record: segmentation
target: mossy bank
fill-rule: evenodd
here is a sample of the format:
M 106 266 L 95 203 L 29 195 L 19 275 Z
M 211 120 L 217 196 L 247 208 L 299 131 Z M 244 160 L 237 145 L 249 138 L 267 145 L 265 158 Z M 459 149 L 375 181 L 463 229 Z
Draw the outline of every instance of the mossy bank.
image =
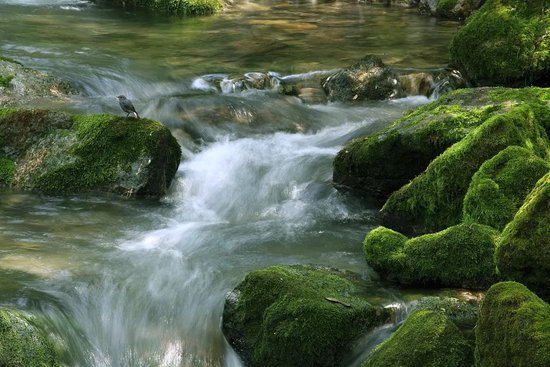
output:
M 112 192 L 130 196 L 150 197 L 157 198 L 165 194 L 177 170 L 181 156 L 180 146 L 167 128 L 159 122 L 146 119 L 123 118 L 111 115 L 74 115 L 43 110 L 0 109 L 0 185 L 52 194 L 63 194 L 87 192 Z
M 210 15 L 220 11 L 223 9 L 223 2 L 220 0 L 95 0 L 95 2 L 102 4 L 129 9 L 141 9 L 165 15 L 182 16 L 199 16 Z

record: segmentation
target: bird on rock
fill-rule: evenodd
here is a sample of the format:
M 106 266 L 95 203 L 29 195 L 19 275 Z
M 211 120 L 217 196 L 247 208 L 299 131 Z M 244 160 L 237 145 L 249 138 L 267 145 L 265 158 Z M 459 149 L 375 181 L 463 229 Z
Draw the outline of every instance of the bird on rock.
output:
M 123 95 L 118 95 L 120 96 L 117 96 L 119 103 L 120 106 L 123 111 L 127 113 L 127 118 L 131 113 L 135 114 L 136 118 L 138 119 L 140 118 L 134 107 L 133 103 Z

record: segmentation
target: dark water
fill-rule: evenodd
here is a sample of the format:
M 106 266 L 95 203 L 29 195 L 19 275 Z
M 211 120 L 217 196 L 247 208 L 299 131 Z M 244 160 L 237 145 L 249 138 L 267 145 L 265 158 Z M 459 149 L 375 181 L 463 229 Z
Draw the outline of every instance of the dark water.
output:
M 362 204 L 335 191 L 330 184 L 333 157 L 347 140 L 390 123 L 405 110 L 428 101 L 422 97 L 350 106 L 340 104 L 312 105 L 265 90 L 226 94 L 203 87 L 208 74 L 220 73 L 229 77 L 255 71 L 285 75 L 304 74 L 347 66 L 368 53 L 381 56 L 386 63 L 415 70 L 442 68 L 447 62 L 446 46 L 457 25 L 417 16 L 411 10 L 378 7 L 352 2 L 284 2 L 236 3 L 221 14 L 206 18 L 170 19 L 97 7 L 86 2 L 0 0 L 0 53 L 75 83 L 84 93 L 54 107 L 87 113 L 104 112 L 120 113 L 115 96 L 123 93 L 132 98 L 141 115 L 160 120 L 170 127 L 184 147 L 184 159 L 168 196 L 159 204 L 106 196 L 51 197 L 8 191 L 0 192 L 0 304 L 41 312 L 64 353 L 64 362 L 69 366 L 240 366 L 239 359 L 225 342 L 220 327 L 224 295 L 251 270 L 275 264 L 316 263 L 357 271 L 369 280 L 372 273 L 363 260 L 361 241 L 366 233 L 378 224 L 377 205 Z M 373 283 L 373 292 L 384 294 L 384 303 L 403 302 L 398 291 L 379 288 Z M 371 345 L 388 334 L 389 325 L 366 337 L 364 345 Z M 346 365 L 357 363 L 351 355 Z

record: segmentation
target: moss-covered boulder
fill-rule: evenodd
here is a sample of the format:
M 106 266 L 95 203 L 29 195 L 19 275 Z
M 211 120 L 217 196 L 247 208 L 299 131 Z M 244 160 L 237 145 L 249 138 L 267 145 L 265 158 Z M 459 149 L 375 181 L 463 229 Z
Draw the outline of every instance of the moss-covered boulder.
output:
M 545 299 L 550 299 L 550 176 L 550 172 L 540 179 L 512 220 L 505 228 L 498 243 L 495 256 L 498 269 L 503 277 L 521 282 L 536 292 Z
M 420 299 L 411 305 L 413 310 L 427 310 L 442 313 L 458 327 L 463 331 L 473 331 L 478 319 L 479 311 L 479 305 L 475 303 L 469 302 L 452 297 L 444 297 L 428 296 Z
M 488 291 L 481 307 L 479 320 L 476 327 L 476 346 L 475 350 L 476 366 L 483 367 L 545 367 L 550 365 L 550 306 L 538 297 L 522 284 L 514 282 L 502 282 L 492 286 Z
M 102 4 L 131 9 L 143 9 L 166 15 L 189 16 L 211 15 L 223 9 L 223 2 L 220 0 L 96 0 L 94 1 Z
M 470 367 L 473 363 L 473 351 L 471 346 L 454 323 L 447 318 L 444 313 L 426 310 L 418 310 L 411 314 L 395 333 L 387 340 L 378 346 L 361 366 L 366 367 L 396 366 L 407 367 L 429 366 L 434 367 Z
M 484 162 L 509 146 L 515 145 L 527 148 L 543 159 L 549 159 L 549 140 L 543 127 L 544 121 L 550 119 L 550 109 L 544 108 L 537 104 L 525 103 L 511 108 L 505 113 L 491 117 L 431 162 L 424 172 L 390 196 L 381 210 L 384 225 L 404 232 L 423 233 L 437 231 L 462 222 L 463 202 L 473 176 Z
M 547 0 L 488 0 L 474 15 L 470 17 L 466 25 L 459 31 L 450 44 L 450 50 L 451 62 L 463 70 L 468 78 L 478 85 L 525 86 L 529 85 L 550 86 L 550 39 L 548 35 L 550 31 L 550 8 Z
M 357 339 L 375 326 L 388 321 L 390 311 L 379 306 L 374 306 L 361 296 L 361 281 L 359 277 L 348 273 L 326 268 L 307 266 L 273 266 L 265 269 L 251 272 L 227 297 L 223 314 L 223 330 L 229 342 L 240 354 L 249 366 L 336 366 Z
M 375 56 L 367 55 L 357 63 L 347 68 L 341 70 L 321 81 L 322 86 L 330 101 L 337 101 L 348 102 L 366 100 L 382 100 L 397 96 L 401 93 L 397 74 L 384 64 L 380 58 Z
M 466 18 L 471 15 L 474 11 L 480 7 L 484 0 L 419 0 L 417 5 L 420 13 L 428 15 L 457 20 Z
M 340 189 L 349 189 L 361 195 L 383 199 L 425 170 L 429 163 L 453 144 L 460 140 L 490 117 L 507 112 L 513 106 L 527 102 L 546 108 L 546 104 L 550 97 L 550 90 L 539 88 L 509 89 L 505 88 L 473 88 L 454 91 L 444 95 L 436 101 L 411 111 L 384 130 L 366 137 L 354 140 L 345 146 L 337 155 L 334 161 L 333 183 Z
M 180 161 L 181 151 L 178 143 L 165 126 L 158 122 L 146 119 L 123 118 L 111 115 L 73 115 L 43 110 L 0 109 L 0 184 L 21 189 L 57 194 L 73 193 L 91 191 L 120 193 L 128 196 L 159 197 L 165 194 L 174 176 Z
M 541 158 L 528 149 L 516 146 L 512 146 L 505 149 L 483 164 L 473 177 L 464 200 L 463 214 L 465 222 L 470 223 L 474 222 L 489 225 L 497 229 L 502 230 L 506 224 L 510 222 L 530 191 L 538 180 L 550 170 L 550 160 Z
M 380 227 L 368 233 L 364 241 L 364 250 L 367 262 L 382 278 L 408 286 L 436 286 L 459 287 L 478 289 L 488 286 L 496 279 L 495 267 L 493 258 L 495 245 L 498 233 L 490 227 L 477 224 L 461 224 L 449 228 L 437 233 L 429 234 L 409 239 L 390 229 Z
M 44 331 L 38 327 L 33 317 L 24 314 L 18 311 L 2 308 L 0 311 L 0 365 L 6 367 L 56 367 L 61 366 L 57 353 L 52 343 Z
M 0 107 L 11 106 L 24 106 L 37 99 L 62 100 L 68 99 L 75 91 L 68 82 L 53 77 L 41 72 L 24 67 L 22 64 L 14 60 L 0 56 Z

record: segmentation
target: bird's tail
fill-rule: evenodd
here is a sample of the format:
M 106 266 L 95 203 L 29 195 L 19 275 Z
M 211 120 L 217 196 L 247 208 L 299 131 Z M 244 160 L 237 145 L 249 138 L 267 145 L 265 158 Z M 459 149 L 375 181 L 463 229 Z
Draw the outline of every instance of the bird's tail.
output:
M 134 111 L 135 114 L 137 119 L 140 119 L 140 117 L 136 111 Z

